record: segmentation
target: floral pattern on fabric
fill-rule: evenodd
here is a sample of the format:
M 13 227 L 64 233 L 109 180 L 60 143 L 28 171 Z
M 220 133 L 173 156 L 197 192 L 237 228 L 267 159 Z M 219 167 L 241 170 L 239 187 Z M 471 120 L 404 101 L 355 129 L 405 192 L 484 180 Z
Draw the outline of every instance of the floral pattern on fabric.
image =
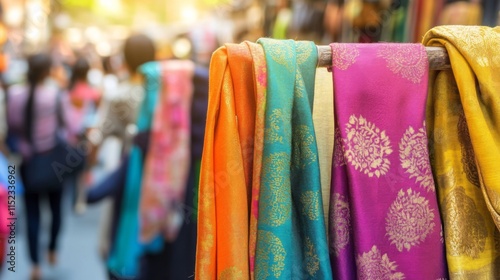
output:
M 358 279 L 363 280 L 371 280 L 375 279 L 382 280 L 395 280 L 406 279 L 403 273 L 397 271 L 397 266 L 396 262 L 391 262 L 387 254 L 382 254 L 376 246 L 373 246 L 371 250 L 360 255 L 356 258 L 356 262 L 358 269 Z
M 428 200 L 423 197 L 418 193 L 409 188 L 406 192 L 401 189 L 398 194 L 396 199 L 392 204 L 386 218 L 386 229 L 387 235 L 392 244 L 394 244 L 400 253 L 404 249 L 410 251 L 411 247 L 416 246 L 423 242 L 426 238 L 434 229 L 435 225 L 433 221 L 434 219 L 434 212 L 429 206 Z
M 368 121 L 360 115 L 359 118 L 352 114 L 346 126 L 346 133 L 347 137 L 346 142 L 346 148 L 345 155 L 349 163 L 357 170 L 365 174 L 369 177 L 385 175 L 389 171 L 390 163 L 388 157 L 393 151 L 389 138 L 384 131 L 382 131 L 374 124 Z

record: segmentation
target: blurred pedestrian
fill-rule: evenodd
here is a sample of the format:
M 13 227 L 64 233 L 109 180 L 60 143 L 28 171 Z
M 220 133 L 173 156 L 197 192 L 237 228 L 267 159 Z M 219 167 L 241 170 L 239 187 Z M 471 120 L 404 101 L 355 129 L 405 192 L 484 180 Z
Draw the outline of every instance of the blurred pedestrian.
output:
M 85 170 L 79 174 L 74 174 L 73 181 L 76 193 L 75 211 L 80 214 L 84 212 L 86 208 L 86 196 L 85 192 L 86 184 L 90 182 L 89 178 L 90 174 L 89 170 L 94 162 L 96 149 L 87 138 L 88 132 L 97 125 L 97 110 L 102 94 L 89 84 L 87 77 L 90 67 L 88 62 L 85 58 L 81 57 L 76 60 L 72 68 L 72 72 L 69 85 L 69 96 L 70 106 L 68 106 L 68 115 L 71 120 L 68 126 L 68 143 L 74 147 L 84 147 L 88 150 L 85 156 Z
M 136 145 L 144 149 L 147 144 L 147 135 L 135 135 L 137 130 L 136 121 L 139 108 L 144 96 L 144 77 L 137 71 L 140 65 L 155 60 L 155 47 L 153 41 L 145 35 L 139 34 L 130 37 L 125 41 L 123 52 L 126 65 L 129 72 L 129 78 L 119 84 L 116 96 L 110 101 L 109 108 L 103 118 L 98 131 L 101 136 L 101 141 L 110 136 L 115 136 L 123 142 L 123 155 L 127 155 L 134 139 Z M 111 216 L 111 221 L 107 223 L 110 227 L 107 239 L 109 243 L 108 252 L 103 252 L 107 257 L 107 265 L 110 279 L 129 279 L 133 275 L 137 275 L 137 269 L 123 264 L 131 259 L 135 259 L 137 253 L 142 250 L 135 244 L 123 243 L 124 238 L 123 234 L 134 234 L 134 228 L 127 228 L 129 219 L 138 215 L 138 213 L 132 213 L 129 200 L 136 198 L 126 197 L 125 181 L 129 164 L 128 160 L 124 160 L 118 169 L 107 178 L 98 186 L 89 191 L 88 202 L 93 203 L 110 196 L 114 199 Z M 128 253 L 124 255 L 119 253 L 124 251 Z
M 63 186 L 63 173 L 70 173 L 78 164 L 78 155 L 65 148 L 62 132 L 65 122 L 64 103 L 61 92 L 56 83 L 49 81 L 52 67 L 52 61 L 50 56 L 46 54 L 36 54 L 28 57 L 27 85 L 17 85 L 10 88 L 8 94 L 8 118 L 9 134 L 13 134 L 17 140 L 17 148 L 23 159 L 20 171 L 25 187 L 24 197 L 25 201 L 28 236 L 29 253 L 32 265 L 31 279 L 40 279 L 41 275 L 39 250 L 40 208 L 40 202 L 43 197 L 48 197 L 52 220 L 50 234 L 50 242 L 48 248 L 48 261 L 51 265 L 55 265 L 57 261 L 57 242 L 61 225 L 61 201 Z M 71 163 L 66 161 L 72 159 Z

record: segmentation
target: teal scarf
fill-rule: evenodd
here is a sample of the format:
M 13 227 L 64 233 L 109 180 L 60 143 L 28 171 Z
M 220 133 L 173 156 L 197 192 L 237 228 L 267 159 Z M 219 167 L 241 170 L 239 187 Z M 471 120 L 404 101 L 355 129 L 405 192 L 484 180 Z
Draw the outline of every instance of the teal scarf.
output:
M 256 279 L 332 279 L 323 212 L 318 158 L 316 142 L 312 119 L 312 110 L 314 95 L 314 85 L 317 60 L 317 50 L 313 42 L 298 42 L 287 40 L 261 39 L 257 42 L 263 46 L 266 58 L 268 81 L 264 142 L 264 148 L 260 196 L 256 259 Z
M 163 245 L 163 239 L 157 238 L 149 244 L 141 244 L 139 238 L 139 207 L 143 164 L 144 156 L 141 150 L 138 146 L 133 145 L 131 149 L 125 186 L 116 236 L 107 264 L 110 271 L 117 276 L 124 277 L 137 277 L 139 270 L 138 264 L 141 256 L 144 251 L 157 251 L 161 249 Z M 149 62 L 139 67 L 139 72 L 144 75 L 146 81 L 144 87 L 144 98 L 141 104 L 137 118 L 137 123 L 138 133 L 144 132 L 150 130 L 155 108 L 161 87 L 162 83 L 161 78 L 161 70 L 159 62 Z

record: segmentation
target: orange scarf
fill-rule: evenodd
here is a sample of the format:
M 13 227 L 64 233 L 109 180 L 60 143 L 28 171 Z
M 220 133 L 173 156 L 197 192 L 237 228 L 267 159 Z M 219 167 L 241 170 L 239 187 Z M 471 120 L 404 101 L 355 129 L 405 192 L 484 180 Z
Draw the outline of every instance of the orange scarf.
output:
M 249 228 L 249 213 L 252 182 L 253 140 L 255 125 L 255 106 L 253 77 L 247 74 L 252 72 L 252 57 L 247 45 L 243 43 L 238 45 L 230 44 L 220 48 L 213 54 L 210 67 L 209 96 L 207 119 L 199 187 L 199 208 L 196 268 L 195 279 L 249 279 L 249 242 L 248 238 Z

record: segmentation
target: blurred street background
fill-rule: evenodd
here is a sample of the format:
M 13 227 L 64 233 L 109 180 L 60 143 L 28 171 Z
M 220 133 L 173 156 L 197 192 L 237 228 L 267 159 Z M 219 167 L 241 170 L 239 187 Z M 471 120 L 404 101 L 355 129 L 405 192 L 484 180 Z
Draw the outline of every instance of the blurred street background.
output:
M 17 166 L 16 229 L 16 272 L 11 272 L 6 259 L 8 231 L 0 221 L 0 279 L 13 280 L 33 279 L 58 280 L 151 279 L 192 279 L 196 240 L 197 177 L 203 142 L 208 90 L 208 72 L 211 54 L 223 44 L 257 40 L 262 37 L 313 41 L 317 44 L 328 44 L 332 42 L 419 42 L 428 29 L 443 24 L 498 25 L 500 1 L 398 0 L 187 0 L 178 1 L 158 0 L 0 0 L 0 159 Z M 120 222 L 124 222 L 125 178 L 132 144 L 147 150 L 148 138 L 143 139 L 136 122 L 143 96 L 147 90 L 143 65 L 152 62 L 164 62 L 180 58 L 194 65 L 192 79 L 193 91 L 190 158 L 185 185 L 186 198 L 183 207 L 185 221 L 176 240 L 163 241 L 161 249 L 147 253 L 136 253 L 132 259 L 117 254 L 139 245 L 120 241 Z M 33 162 L 34 155 L 46 155 L 53 152 L 58 145 L 59 133 L 72 147 L 87 146 L 83 169 L 65 179 L 57 188 L 43 188 L 30 192 L 34 185 L 22 184 L 21 179 L 31 179 L 20 174 L 21 165 Z M 0 175 L 0 220 L 6 222 L 7 184 Z M 7 169 L 0 160 L 0 173 Z M 63 130 L 58 126 L 65 122 Z

